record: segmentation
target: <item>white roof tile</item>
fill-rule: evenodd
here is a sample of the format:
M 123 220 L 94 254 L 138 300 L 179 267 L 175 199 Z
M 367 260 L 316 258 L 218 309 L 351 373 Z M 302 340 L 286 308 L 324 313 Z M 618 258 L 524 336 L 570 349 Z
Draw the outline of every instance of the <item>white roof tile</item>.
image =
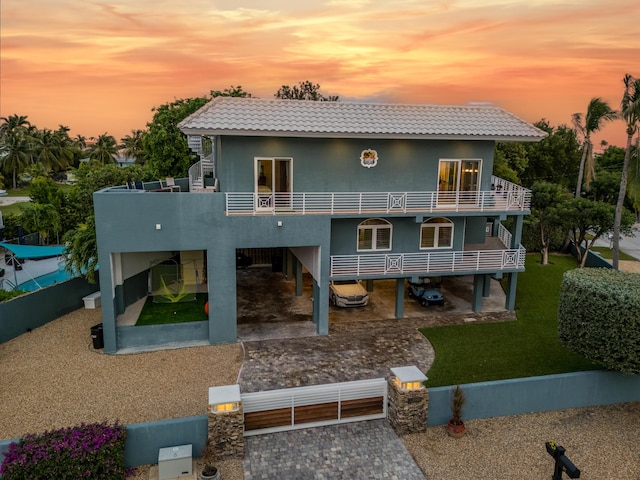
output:
M 518 117 L 496 106 L 478 105 L 453 106 L 420 104 L 384 104 L 310 101 L 227 97 L 217 97 L 178 124 L 184 134 L 197 135 L 293 136 L 304 137 L 344 137 L 469 139 L 535 141 L 545 138 L 546 134 Z

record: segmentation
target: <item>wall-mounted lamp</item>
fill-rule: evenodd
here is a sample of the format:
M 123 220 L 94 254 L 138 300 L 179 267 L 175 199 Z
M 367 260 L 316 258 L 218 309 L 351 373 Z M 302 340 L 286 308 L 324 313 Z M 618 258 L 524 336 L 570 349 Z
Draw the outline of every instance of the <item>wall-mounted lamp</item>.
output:
M 395 376 L 394 383 L 400 390 L 411 391 L 423 389 L 425 388 L 423 384 L 428 378 L 415 366 L 407 366 L 405 367 L 396 367 L 390 369 Z
M 158 223 L 158 224 L 155 225 L 155 229 L 157 230 L 161 230 L 162 226 L 162 225 Z
M 240 401 L 241 401 L 239 385 L 228 385 L 230 386 L 210 387 L 209 390 L 209 411 L 214 414 L 219 414 L 238 410 Z
M 280 227 L 284 226 L 283 225 L 283 224 L 282 220 L 278 220 L 277 222 L 277 226 Z

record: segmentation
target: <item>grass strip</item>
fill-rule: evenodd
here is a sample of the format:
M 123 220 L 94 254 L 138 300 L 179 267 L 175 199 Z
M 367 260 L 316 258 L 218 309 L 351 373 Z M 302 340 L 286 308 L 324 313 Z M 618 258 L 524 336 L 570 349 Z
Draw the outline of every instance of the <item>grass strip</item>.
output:
M 171 303 L 154 303 L 152 295 L 148 297 L 135 326 L 149 325 L 168 324 L 209 320 L 204 310 L 205 301 L 207 301 L 208 295 L 204 293 L 197 293 L 195 301 Z
M 601 367 L 561 345 L 558 339 L 557 312 L 560 286 L 564 272 L 577 267 L 573 256 L 550 255 L 551 264 L 546 266 L 539 265 L 539 254 L 529 254 L 526 260 L 526 271 L 518 276 L 516 303 L 517 322 L 470 324 L 420 329 L 435 348 L 436 355 L 434 364 L 427 374 L 429 378 L 426 386 L 431 387 L 563 373 L 597 369 Z

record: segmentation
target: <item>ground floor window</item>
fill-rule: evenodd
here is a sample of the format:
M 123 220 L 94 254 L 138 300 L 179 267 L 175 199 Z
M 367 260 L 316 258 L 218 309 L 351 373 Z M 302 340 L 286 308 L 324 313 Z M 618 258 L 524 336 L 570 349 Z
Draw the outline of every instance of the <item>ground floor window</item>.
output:
M 452 248 L 453 244 L 453 222 L 446 218 L 439 217 L 435 218 L 431 218 L 424 221 L 421 227 L 420 249 L 446 248 Z
M 391 250 L 391 240 L 392 226 L 388 221 L 381 219 L 368 219 L 359 224 L 358 229 L 358 251 L 386 251 Z

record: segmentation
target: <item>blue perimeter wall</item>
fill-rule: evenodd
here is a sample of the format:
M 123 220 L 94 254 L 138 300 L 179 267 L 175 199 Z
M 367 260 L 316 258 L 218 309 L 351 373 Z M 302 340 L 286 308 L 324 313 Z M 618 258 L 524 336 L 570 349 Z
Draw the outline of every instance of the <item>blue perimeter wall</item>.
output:
M 640 376 L 624 375 L 616 372 L 600 371 L 582 372 L 461 385 L 468 399 L 463 412 L 464 419 L 469 420 L 555 410 L 640 401 Z M 198 456 L 207 441 L 208 415 L 129 425 L 125 454 L 126 466 L 134 466 L 157 463 L 159 448 L 188 444 L 192 444 L 194 456 Z M 438 387 L 429 389 L 429 403 L 428 426 L 446 424 L 450 416 L 449 403 L 452 387 Z M 0 441 L 0 454 L 5 452 L 13 440 Z

